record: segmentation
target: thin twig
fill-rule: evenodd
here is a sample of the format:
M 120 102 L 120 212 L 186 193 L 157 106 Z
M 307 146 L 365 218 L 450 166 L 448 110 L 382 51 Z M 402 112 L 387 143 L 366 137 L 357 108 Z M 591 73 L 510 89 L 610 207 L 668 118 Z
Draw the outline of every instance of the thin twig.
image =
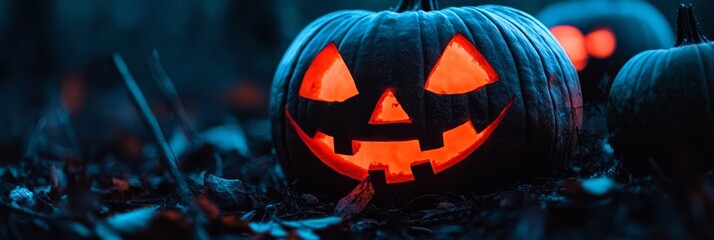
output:
M 122 76 L 126 87 L 136 108 L 147 126 L 150 130 L 154 139 L 159 146 L 164 159 L 169 168 L 169 172 L 175 181 L 180 195 L 184 203 L 190 206 L 190 211 L 192 211 L 196 226 L 195 233 L 197 239 L 209 239 L 204 227 L 207 220 L 206 216 L 200 211 L 197 204 L 192 197 L 190 189 L 185 179 L 179 170 L 175 156 L 171 150 L 167 140 L 160 127 L 158 120 L 151 111 L 147 102 L 144 96 L 129 70 L 126 64 L 119 53 L 113 53 L 113 60 L 119 72 Z
M 175 87 L 171 79 L 161 63 L 159 56 L 158 50 L 153 49 L 152 54 L 148 61 L 148 65 L 154 76 L 154 78 L 159 88 L 174 110 L 184 128 L 188 134 L 188 138 L 192 145 L 196 145 L 196 141 L 201 138 L 201 137 L 194 125 L 192 124 Z M 216 166 L 213 174 L 219 177 L 222 177 L 223 167 L 223 161 L 221 156 L 216 152 L 214 152 L 214 157 Z
M 657 162 L 652 158 L 650 158 L 649 157 L 648 162 L 652 168 L 659 178 L 665 182 L 668 186 L 672 186 L 673 183 L 670 178 L 669 179 L 665 173 L 664 175 L 664 173 Z
M 149 67 L 159 88 L 166 99 L 167 99 L 179 118 L 189 135 L 189 139 L 197 139 L 198 135 L 198 132 L 191 122 L 181 100 L 171 79 L 164 69 L 160 61 L 158 51 L 154 49 L 151 56 L 148 61 Z

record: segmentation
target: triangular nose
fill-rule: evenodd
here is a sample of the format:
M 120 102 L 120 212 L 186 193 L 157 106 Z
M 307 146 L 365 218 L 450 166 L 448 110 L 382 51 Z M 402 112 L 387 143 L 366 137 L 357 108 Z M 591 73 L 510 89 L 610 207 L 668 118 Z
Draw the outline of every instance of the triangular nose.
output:
M 401 106 L 391 89 L 387 89 L 382 95 L 377 103 L 369 121 L 369 124 L 382 124 L 405 123 L 411 123 L 411 119 Z

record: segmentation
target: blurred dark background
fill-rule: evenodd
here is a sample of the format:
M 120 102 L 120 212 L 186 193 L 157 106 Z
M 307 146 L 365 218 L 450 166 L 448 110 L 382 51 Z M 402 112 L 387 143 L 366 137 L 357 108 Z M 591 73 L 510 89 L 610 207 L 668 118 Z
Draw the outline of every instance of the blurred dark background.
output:
M 396 5 L 396 0 L 375 1 L 353 0 L 264 0 L 258 1 L 216 0 L 210 1 L 188 0 L 184 1 L 168 0 L 61 0 L 57 1 L 13 0 L 0 0 L 0 122 L 0 145 L 21 142 L 31 128 L 51 110 L 60 107 L 65 109 L 75 128 L 78 141 L 88 151 L 91 146 L 126 136 L 145 136 L 146 132 L 123 87 L 121 80 L 109 58 L 114 51 L 122 54 L 159 118 L 168 122 L 173 117 L 153 80 L 146 63 L 153 49 L 157 49 L 166 70 L 171 77 L 194 124 L 203 129 L 230 121 L 239 121 L 256 135 L 267 136 L 266 108 L 274 70 L 284 51 L 302 28 L 315 19 L 332 11 L 350 9 L 385 10 Z M 469 5 L 496 4 L 514 7 L 534 15 L 550 4 L 560 1 L 495 0 L 491 1 L 441 0 L 441 7 Z M 696 5 L 704 32 L 714 36 L 714 5 L 710 0 L 685 1 Z M 650 1 L 666 16 L 672 27 L 679 1 L 663 0 Z

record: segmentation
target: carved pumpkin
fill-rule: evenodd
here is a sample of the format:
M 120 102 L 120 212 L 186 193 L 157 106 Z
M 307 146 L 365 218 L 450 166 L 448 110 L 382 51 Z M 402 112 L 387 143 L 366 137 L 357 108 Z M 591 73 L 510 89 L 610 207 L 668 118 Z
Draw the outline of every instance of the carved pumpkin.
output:
M 561 44 L 578 71 L 583 94 L 584 103 L 590 103 L 599 99 L 605 101 L 609 90 L 608 86 L 624 64 L 635 55 L 646 50 L 668 48 L 673 40 L 671 28 L 666 18 L 654 7 L 645 1 L 635 0 L 621 1 L 617 0 L 580 0 L 553 4 L 542 11 L 538 16 L 545 26 L 549 27 L 556 38 Z
M 517 179 L 539 173 L 568 159 L 571 155 L 580 116 L 576 106 L 580 106 L 581 99 L 576 72 L 551 34 L 535 19 L 521 11 L 499 6 L 449 8 L 437 10 L 436 1 L 415 1 L 403 0 L 394 10 L 375 12 L 357 10 L 332 13 L 313 22 L 298 35 L 285 54 L 277 70 L 273 84 L 271 109 L 273 138 L 278 156 L 287 175 L 313 192 L 336 195 L 344 194 L 370 174 L 378 194 L 398 189 L 404 192 L 420 192 L 442 190 L 479 190 L 511 183 Z
M 625 65 L 615 80 L 610 93 L 608 112 L 608 124 L 611 134 L 610 140 L 617 158 L 635 172 L 651 172 L 653 164 L 658 165 L 661 171 L 677 175 L 687 172 L 698 172 L 711 170 L 714 165 L 714 152 L 712 148 L 714 144 L 714 84 L 714 44 L 701 35 L 699 26 L 694 17 L 693 8 L 683 6 L 679 9 L 677 23 L 677 38 L 675 47 L 668 50 L 656 50 L 644 52 L 636 56 Z

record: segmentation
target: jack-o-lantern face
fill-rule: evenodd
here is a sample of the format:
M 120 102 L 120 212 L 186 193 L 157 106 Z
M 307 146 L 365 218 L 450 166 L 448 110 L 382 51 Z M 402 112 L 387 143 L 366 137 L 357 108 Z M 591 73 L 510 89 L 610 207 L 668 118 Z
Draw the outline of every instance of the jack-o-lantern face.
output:
M 667 48 L 673 40 L 671 28 L 666 18 L 653 6 L 645 1 L 638 0 L 622 1 L 578 1 L 574 0 L 555 3 L 546 8 L 537 16 L 558 40 L 567 53 L 578 72 L 583 92 L 583 98 L 586 103 L 603 102 L 607 99 L 608 87 L 621 68 L 630 58 L 639 53 L 646 50 Z
M 371 175 L 373 184 L 400 191 L 425 192 L 449 190 L 485 190 L 511 183 L 520 178 L 544 172 L 549 168 L 566 161 L 572 152 L 576 131 L 580 121 L 580 95 L 576 73 L 563 50 L 545 27 L 523 12 L 499 6 L 452 8 L 434 11 L 434 1 L 404 1 L 393 11 L 374 12 L 360 11 L 344 11 L 328 15 L 312 23 L 298 36 L 286 53 L 276 73 L 273 85 L 271 111 L 274 143 L 283 168 L 289 178 L 299 181 L 307 189 L 323 194 L 340 195 L 352 189 L 356 183 Z
M 577 27 L 566 25 L 560 25 L 551 28 L 551 31 L 555 37 L 562 45 L 568 56 L 575 66 L 576 70 L 581 71 L 587 67 L 590 58 L 603 59 L 609 58 L 615 52 L 617 44 L 617 40 L 613 31 L 608 27 L 599 27 L 586 35 L 584 35 Z
M 288 112 L 285 113 L 291 125 L 297 132 L 299 137 L 319 160 L 341 174 L 357 180 L 365 179 L 369 170 L 377 168 L 385 170 L 387 184 L 414 180 L 411 170 L 412 164 L 428 161 L 436 174 L 463 160 L 488 139 L 491 133 L 495 130 L 510 108 L 512 99 L 491 123 L 481 130 L 477 130 L 469 119 L 455 127 L 441 133 L 443 146 L 434 149 L 422 150 L 419 144 L 419 139 L 390 140 L 387 136 L 384 140 L 369 140 L 347 139 L 351 142 L 349 154 L 341 154 L 335 151 L 335 137 L 318 130 L 312 137 L 305 133 Z M 479 89 L 498 80 L 498 76 L 488 62 L 474 46 L 462 34 L 457 34 L 448 44 L 428 77 L 424 89 L 435 94 L 442 95 L 465 94 Z M 317 55 L 306 72 L 299 91 L 300 96 L 309 99 L 326 102 L 342 102 L 359 94 L 349 70 L 334 43 L 330 43 Z M 412 124 L 412 119 L 402 107 L 391 88 L 386 88 L 377 100 L 367 125 Z

